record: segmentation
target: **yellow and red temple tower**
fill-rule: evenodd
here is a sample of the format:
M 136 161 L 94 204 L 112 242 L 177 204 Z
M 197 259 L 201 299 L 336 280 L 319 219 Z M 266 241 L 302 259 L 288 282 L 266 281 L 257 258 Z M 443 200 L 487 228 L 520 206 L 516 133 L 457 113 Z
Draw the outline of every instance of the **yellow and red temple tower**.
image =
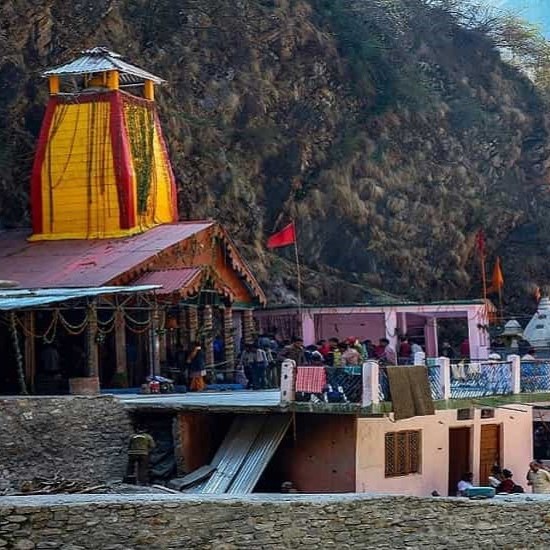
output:
M 122 237 L 139 233 L 156 225 L 178 221 L 175 183 L 154 100 L 154 87 L 163 83 L 162 79 L 122 60 L 121 56 L 104 48 L 85 50 L 77 59 L 42 73 L 49 81 L 50 96 L 39 139 L 32 175 L 31 205 L 33 234 L 31 240 L 85 239 Z

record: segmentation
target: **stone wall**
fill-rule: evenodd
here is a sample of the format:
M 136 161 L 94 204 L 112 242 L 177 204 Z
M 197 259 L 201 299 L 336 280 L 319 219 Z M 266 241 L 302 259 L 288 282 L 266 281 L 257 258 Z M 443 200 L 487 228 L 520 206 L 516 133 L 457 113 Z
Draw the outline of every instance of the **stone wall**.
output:
M 355 495 L 306 496 L 251 496 L 240 498 L 206 495 L 202 499 L 189 495 L 148 495 L 118 496 L 73 495 L 44 497 L 8 497 L 0 500 L 0 548 L 19 550 L 94 550 L 191 549 L 195 550 L 282 549 L 312 548 L 362 550 L 366 548 L 397 549 L 550 548 L 550 501 L 521 496 L 475 502 L 462 499 L 406 497 L 374 497 Z
M 57 472 L 67 479 L 84 479 L 101 482 L 111 479 L 120 479 L 124 472 L 128 440 L 131 430 L 129 417 L 119 400 L 110 396 L 86 397 L 14 397 L 0 399 L 0 487 L 8 485 L 16 486 L 22 481 L 31 479 L 35 476 L 50 476 Z

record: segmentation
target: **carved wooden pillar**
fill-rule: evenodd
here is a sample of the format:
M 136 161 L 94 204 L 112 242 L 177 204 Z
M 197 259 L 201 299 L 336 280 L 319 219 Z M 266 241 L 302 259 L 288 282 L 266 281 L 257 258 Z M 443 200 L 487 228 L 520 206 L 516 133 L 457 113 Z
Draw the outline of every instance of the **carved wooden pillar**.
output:
M 187 313 L 187 321 L 188 335 L 190 346 L 197 340 L 199 323 L 198 322 L 198 312 L 196 306 L 188 306 Z
M 233 327 L 233 311 L 231 306 L 227 306 L 223 311 L 223 335 L 225 356 L 225 360 L 231 368 L 232 366 L 233 368 L 235 361 Z
M 152 354 L 151 352 L 152 366 L 152 375 L 160 375 L 160 315 L 158 305 L 155 304 L 152 314 L 151 334 Z
M 255 333 L 254 327 L 253 310 L 249 309 L 243 310 L 243 335 L 245 344 L 249 344 L 253 343 L 254 339 L 254 331 Z
M 187 349 L 190 343 L 189 340 L 189 336 L 187 316 L 185 307 L 180 305 L 178 311 L 178 343 L 185 349 Z
M 96 304 L 93 301 L 88 308 L 87 348 L 87 363 L 88 377 L 95 378 L 99 377 L 98 349 L 97 339 L 97 332 L 98 324 Z
M 211 367 L 214 363 L 213 334 L 213 313 L 212 306 L 208 305 L 204 306 L 203 313 L 203 323 L 204 341 L 205 355 L 206 365 Z
M 126 331 L 125 318 L 123 309 L 120 306 L 115 313 L 115 338 L 116 360 L 116 373 L 122 375 L 127 376 L 127 365 L 126 342 Z

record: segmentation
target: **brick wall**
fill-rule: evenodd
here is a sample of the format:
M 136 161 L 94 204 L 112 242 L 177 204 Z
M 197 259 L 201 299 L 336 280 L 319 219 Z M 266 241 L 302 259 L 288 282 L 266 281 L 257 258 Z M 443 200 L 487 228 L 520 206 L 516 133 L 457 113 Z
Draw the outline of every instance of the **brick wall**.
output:
M 57 472 L 67 479 L 86 479 L 100 482 L 112 479 L 122 479 L 126 462 L 126 452 L 131 429 L 129 416 L 117 399 L 109 396 L 89 397 L 17 397 L 0 399 L 0 487 L 9 485 L 16 486 L 22 481 L 31 479 L 35 476 L 50 476 Z
M 148 495 L 116 496 L 73 495 L 44 497 L 11 497 L 0 499 L 0 547 L 17 550 L 49 549 L 72 550 L 129 550 L 183 548 L 206 550 L 268 549 L 275 550 L 307 548 L 362 550 L 366 548 L 397 549 L 546 548 L 550 548 L 550 500 L 537 501 L 525 496 L 511 497 L 507 501 L 468 501 L 464 499 L 407 497 L 373 497 L 353 495 L 270 497 L 260 495 L 243 498 L 205 496 L 201 499 L 190 495 Z

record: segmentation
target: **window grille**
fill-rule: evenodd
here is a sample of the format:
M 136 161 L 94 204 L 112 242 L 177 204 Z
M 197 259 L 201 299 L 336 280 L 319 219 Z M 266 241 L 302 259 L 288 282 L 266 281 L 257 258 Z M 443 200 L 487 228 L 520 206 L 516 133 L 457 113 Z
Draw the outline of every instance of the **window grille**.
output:
M 385 476 L 388 477 L 402 476 L 421 472 L 421 431 L 400 431 L 398 432 L 389 432 L 385 434 Z
M 458 421 L 465 420 L 469 420 L 473 419 L 473 409 L 469 408 L 464 408 L 466 409 L 458 409 L 457 412 L 457 419 Z

